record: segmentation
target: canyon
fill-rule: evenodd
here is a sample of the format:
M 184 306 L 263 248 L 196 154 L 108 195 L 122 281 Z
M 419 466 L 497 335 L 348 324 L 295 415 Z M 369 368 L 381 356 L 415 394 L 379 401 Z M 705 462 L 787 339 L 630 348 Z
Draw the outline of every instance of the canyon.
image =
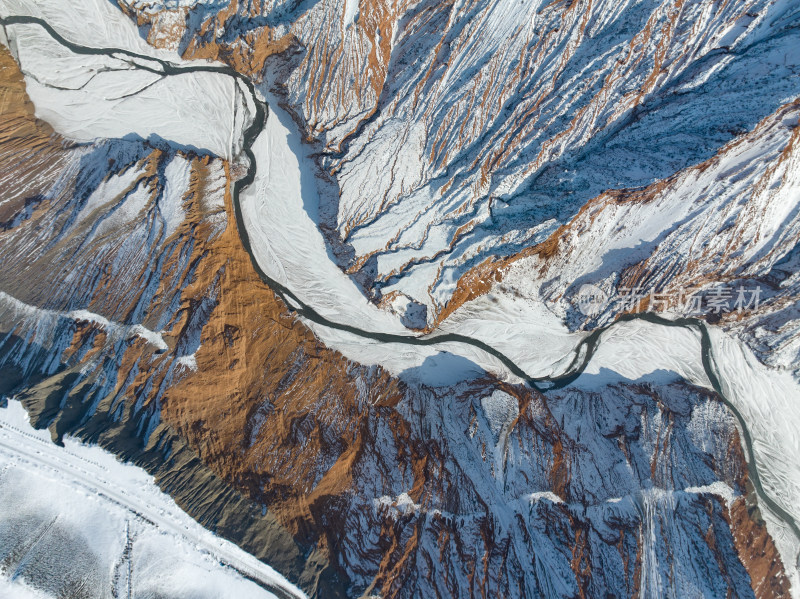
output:
M 83 0 L 66 12 L 55 2 L 3 1 L 2 112 L 3 193 L 0 202 L 0 391 L 59 443 L 74 436 L 142 466 L 198 522 L 270 565 L 313 597 L 405 597 L 798 596 L 798 453 L 797 220 L 797 11 L 790 2 L 674 3 L 511 3 L 229 2 L 123 3 Z M 650 293 L 746 283 L 765 287 L 763 301 L 750 311 L 687 319 L 672 305 L 646 306 Z M 575 299 L 585 283 L 601 289 L 606 300 L 592 315 L 583 314 Z M 644 306 L 620 306 L 625 288 L 640 289 Z

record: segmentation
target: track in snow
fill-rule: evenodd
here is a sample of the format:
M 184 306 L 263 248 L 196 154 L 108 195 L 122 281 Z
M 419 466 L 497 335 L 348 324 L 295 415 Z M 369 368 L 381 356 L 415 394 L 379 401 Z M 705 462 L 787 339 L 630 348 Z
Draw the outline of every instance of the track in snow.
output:
M 121 485 L 108 468 L 98 462 L 59 446 L 40 436 L 9 423 L 4 415 L 0 414 L 0 451 L 12 456 L 19 462 L 30 464 L 31 468 L 40 468 L 78 485 L 87 491 L 130 512 L 137 517 L 161 531 L 165 531 L 210 555 L 221 564 L 232 569 L 242 576 L 282 599 L 297 599 L 305 596 L 288 583 L 281 584 L 274 570 L 229 542 L 215 536 L 185 515 L 177 506 L 155 500 L 152 487 L 146 487 L 144 492 L 140 491 L 140 481 L 134 479 L 128 487 Z

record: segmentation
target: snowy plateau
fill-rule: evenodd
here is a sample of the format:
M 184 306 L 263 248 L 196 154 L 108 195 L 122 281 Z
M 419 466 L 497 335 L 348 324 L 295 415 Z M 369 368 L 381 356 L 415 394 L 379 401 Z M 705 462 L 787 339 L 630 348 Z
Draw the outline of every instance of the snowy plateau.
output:
M 800 597 L 800 5 L 794 0 L 259 0 L 0 0 L 0 596 L 7 597 L 638 598 Z

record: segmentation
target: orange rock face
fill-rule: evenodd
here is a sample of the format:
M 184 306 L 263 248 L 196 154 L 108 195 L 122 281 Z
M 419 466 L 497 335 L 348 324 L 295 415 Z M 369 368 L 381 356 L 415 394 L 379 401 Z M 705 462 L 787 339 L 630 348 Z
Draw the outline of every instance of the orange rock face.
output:
M 0 199 L 0 227 L 11 226 L 15 216 L 25 209 L 25 201 L 28 200 L 28 209 L 34 209 L 37 196 L 46 190 L 47 180 L 42 181 L 41 171 L 57 172 L 63 163 L 59 150 L 60 140 L 53 136 L 52 128 L 48 124 L 33 118 L 33 106 L 26 95 L 23 78 L 15 61 L 6 48 L 1 48 L 0 53 L 0 115 L 2 119 L 0 130 L 0 158 L 5 166 L 0 183 L 3 187 L 3 193 Z

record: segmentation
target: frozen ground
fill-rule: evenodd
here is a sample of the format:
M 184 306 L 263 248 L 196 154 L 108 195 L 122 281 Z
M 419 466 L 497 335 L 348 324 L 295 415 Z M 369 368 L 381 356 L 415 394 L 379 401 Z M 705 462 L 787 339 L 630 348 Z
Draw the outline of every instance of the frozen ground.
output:
M 12 400 L 5 409 L 0 409 L 0 593 L 14 593 L 13 597 L 64 596 L 65 591 L 85 589 L 91 597 L 142 597 L 206 598 L 277 597 L 260 586 L 280 589 L 281 596 L 304 597 L 302 592 L 265 564 L 203 528 L 178 508 L 170 497 L 160 491 L 151 477 L 139 468 L 118 462 L 114 456 L 95 446 L 88 446 L 68 438 L 63 449 L 50 442 L 49 432 L 32 430 L 21 404 Z

